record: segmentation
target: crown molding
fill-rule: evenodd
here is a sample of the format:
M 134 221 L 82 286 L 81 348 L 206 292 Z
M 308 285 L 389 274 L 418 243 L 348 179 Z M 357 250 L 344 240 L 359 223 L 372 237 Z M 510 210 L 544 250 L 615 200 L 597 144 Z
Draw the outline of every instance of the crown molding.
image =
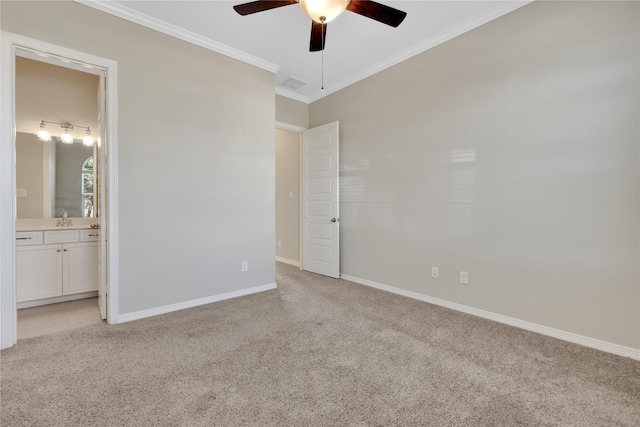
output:
M 280 67 L 277 65 L 210 39 L 191 32 L 169 23 L 149 16 L 108 0 L 73 0 L 76 2 L 110 14 L 174 37 L 249 64 L 274 73 L 278 72 Z
M 534 1 L 535 0 L 506 0 L 502 4 L 491 10 L 478 15 L 465 21 L 411 47 L 349 78 L 345 79 L 330 87 L 325 87 L 325 94 L 319 92 L 309 96 L 309 103 L 314 102 L 333 93 L 395 65 L 458 36 L 474 29 Z
M 275 86 L 276 94 L 298 101 L 309 104 L 358 82 L 458 36 L 530 3 L 535 0 L 506 0 L 495 8 L 474 17 L 435 36 L 421 42 L 391 57 L 329 87 L 325 87 L 324 94 L 319 92 L 306 96 L 293 91 Z M 174 37 L 258 67 L 271 72 L 278 73 L 280 66 L 246 53 L 161 20 L 151 17 L 109 0 L 73 0 L 76 2 L 144 26 Z
M 276 86 L 275 91 L 276 94 L 279 95 L 298 101 L 308 104 L 310 103 L 309 97 L 299 94 L 293 91 Z

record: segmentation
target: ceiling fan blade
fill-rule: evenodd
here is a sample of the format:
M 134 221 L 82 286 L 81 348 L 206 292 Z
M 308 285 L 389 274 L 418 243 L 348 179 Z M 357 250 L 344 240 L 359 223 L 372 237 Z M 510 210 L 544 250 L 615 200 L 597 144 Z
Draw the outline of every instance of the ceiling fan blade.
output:
M 364 16 L 385 24 L 395 27 L 399 26 L 407 15 L 407 13 L 373 1 L 364 0 L 352 0 L 349 4 L 346 9 L 350 11 Z
M 312 52 L 324 50 L 326 39 L 327 24 L 321 24 L 316 22 L 312 20 L 312 24 L 310 44 L 310 51 Z
M 234 10 L 239 14 L 243 16 L 272 9 L 297 3 L 297 1 L 293 0 L 276 1 L 272 0 L 260 0 L 233 6 Z

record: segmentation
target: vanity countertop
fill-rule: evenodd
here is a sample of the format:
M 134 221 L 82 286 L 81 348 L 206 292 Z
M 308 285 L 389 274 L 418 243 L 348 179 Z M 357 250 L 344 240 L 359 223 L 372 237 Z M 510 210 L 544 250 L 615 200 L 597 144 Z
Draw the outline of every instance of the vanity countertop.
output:
M 26 219 L 16 219 L 16 232 L 29 231 L 34 231 L 77 230 L 90 229 L 92 224 L 100 224 L 100 218 L 69 218 L 73 222 L 73 226 L 58 227 L 57 225 L 60 218 L 50 218 L 44 219 L 40 218 Z
M 90 225 L 84 224 L 79 225 L 69 226 L 62 227 L 54 226 L 27 226 L 29 225 L 16 226 L 16 232 L 27 231 L 57 231 L 72 230 L 91 229 Z

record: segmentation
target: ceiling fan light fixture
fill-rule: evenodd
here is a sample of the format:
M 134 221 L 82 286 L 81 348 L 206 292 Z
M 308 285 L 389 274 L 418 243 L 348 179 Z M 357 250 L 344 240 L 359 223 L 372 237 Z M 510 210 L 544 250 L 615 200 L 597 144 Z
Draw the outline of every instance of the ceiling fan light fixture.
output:
M 310 17 L 314 21 L 321 24 L 326 24 L 333 20 L 345 11 L 351 0 L 299 0 L 300 6 L 304 13 Z

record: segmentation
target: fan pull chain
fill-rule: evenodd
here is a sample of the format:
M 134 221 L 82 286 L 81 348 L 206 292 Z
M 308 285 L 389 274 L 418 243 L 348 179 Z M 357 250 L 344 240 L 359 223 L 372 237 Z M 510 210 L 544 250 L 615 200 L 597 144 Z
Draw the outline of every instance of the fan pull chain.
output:
M 322 49 L 321 54 L 321 96 L 324 97 L 324 52 L 325 42 L 324 38 L 326 25 L 324 22 L 324 17 L 321 17 L 322 24 L 321 41 L 321 45 Z
M 322 58 L 322 64 L 321 81 L 321 95 L 324 96 L 324 49 L 321 54 Z

